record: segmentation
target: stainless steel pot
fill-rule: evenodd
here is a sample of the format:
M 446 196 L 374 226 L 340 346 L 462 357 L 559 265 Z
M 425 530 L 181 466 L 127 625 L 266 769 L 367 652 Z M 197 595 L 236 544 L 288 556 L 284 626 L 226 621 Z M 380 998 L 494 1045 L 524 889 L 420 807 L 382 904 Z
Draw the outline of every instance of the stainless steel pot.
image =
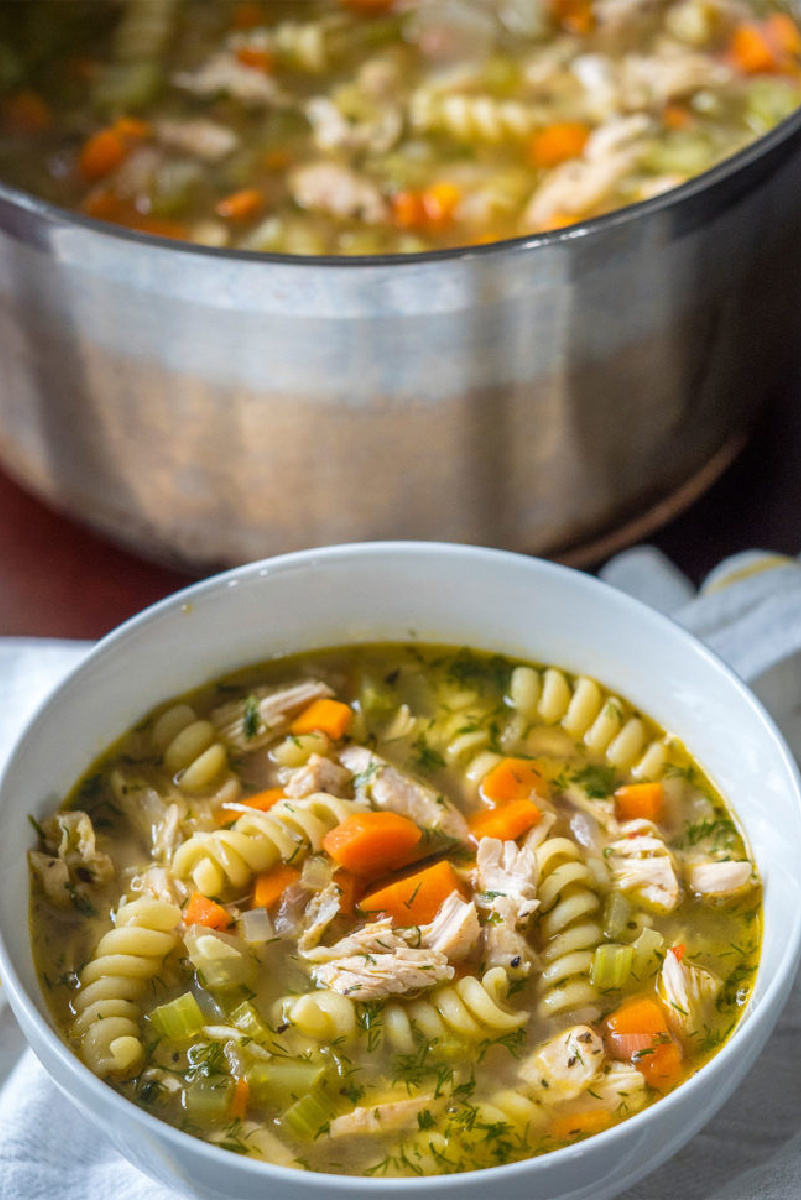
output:
M 561 232 L 476 248 L 403 258 L 307 259 L 214 251 L 127 233 L 59 210 L 10 189 L 0 189 L 0 457 L 14 476 L 57 506 L 151 556 L 205 567 L 323 543 L 374 538 L 450 539 L 559 555 L 663 512 L 670 496 L 690 493 L 724 461 L 758 407 L 797 360 L 801 265 L 801 112 L 713 171 L 666 195 Z

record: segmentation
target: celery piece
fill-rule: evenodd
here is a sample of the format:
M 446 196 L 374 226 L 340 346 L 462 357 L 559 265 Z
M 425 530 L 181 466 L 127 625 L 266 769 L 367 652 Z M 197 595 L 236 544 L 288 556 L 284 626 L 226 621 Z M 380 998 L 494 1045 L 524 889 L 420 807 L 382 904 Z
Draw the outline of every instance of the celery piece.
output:
M 296 1101 L 283 1115 L 281 1122 L 282 1128 L 291 1136 L 300 1140 L 309 1141 L 313 1140 L 326 1130 L 333 1114 L 325 1107 L 317 1096 L 312 1093 L 308 1093 Z
M 201 1123 L 224 1120 L 228 1118 L 234 1087 L 234 1081 L 227 1076 L 216 1075 L 194 1079 L 184 1090 L 184 1106 L 189 1116 Z
M 655 974 L 659 968 L 664 956 L 664 937 L 654 929 L 646 926 L 632 945 L 634 974 L 640 979 L 650 974 Z
M 279 1105 L 285 1104 L 291 1099 L 305 1095 L 322 1080 L 325 1070 L 324 1064 L 316 1064 L 304 1061 L 280 1059 L 267 1062 L 258 1062 L 249 1069 L 246 1076 L 252 1098 L 255 1104 Z
M 159 66 L 156 62 L 140 61 L 139 62 L 111 63 L 103 65 L 97 73 L 93 86 L 92 100 L 97 107 L 105 112 L 120 113 L 140 110 L 154 100 L 162 85 L 162 74 Z
M 603 917 L 604 933 L 611 939 L 617 939 L 622 936 L 632 916 L 633 908 L 628 899 L 621 892 L 613 891 L 607 897 L 604 907 Z
M 158 1034 L 169 1041 L 174 1042 L 189 1041 L 202 1030 L 207 1022 L 192 992 L 187 992 L 177 998 L 150 1011 L 147 1015 L 148 1020 Z
M 252 1040 L 258 1043 L 268 1043 L 272 1036 L 269 1028 L 265 1025 L 255 1007 L 249 1001 L 245 1001 L 230 1013 L 231 1024 Z
M 715 150 L 709 138 L 702 130 L 689 129 L 672 131 L 657 139 L 642 160 L 642 166 L 656 174 L 673 174 L 690 176 L 701 173 L 713 165 L 716 155 Z
M 594 953 L 590 974 L 591 982 L 599 988 L 620 988 L 627 980 L 631 974 L 633 955 L 633 948 L 629 945 L 606 944 L 597 947 Z
M 786 79 L 776 78 L 759 78 L 749 82 L 745 105 L 745 116 L 750 129 L 759 134 L 766 132 L 792 113 L 801 102 L 801 92 L 797 83 Z

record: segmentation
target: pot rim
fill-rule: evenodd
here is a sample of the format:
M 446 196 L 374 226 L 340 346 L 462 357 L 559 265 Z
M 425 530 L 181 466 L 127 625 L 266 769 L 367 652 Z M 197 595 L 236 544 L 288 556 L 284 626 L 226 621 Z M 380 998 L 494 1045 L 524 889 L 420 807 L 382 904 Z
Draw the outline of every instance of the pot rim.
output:
M 145 247 L 173 251 L 183 256 L 194 256 L 219 261 L 242 262 L 314 268 L 323 267 L 354 270 L 371 267 L 398 269 L 429 263 L 456 261 L 479 257 L 487 258 L 510 251 L 529 251 L 541 245 L 554 245 L 603 234 L 608 229 L 623 226 L 664 209 L 677 208 L 701 194 L 722 185 L 731 177 L 753 166 L 801 132 L 801 110 L 801 106 L 771 129 L 707 170 L 660 194 L 559 229 L 486 243 L 400 254 L 357 255 L 295 255 L 204 246 L 190 241 L 166 238 L 133 230 L 68 210 L 0 180 L 0 204 L 19 209 L 46 223 L 79 228 L 113 242 L 121 240 Z

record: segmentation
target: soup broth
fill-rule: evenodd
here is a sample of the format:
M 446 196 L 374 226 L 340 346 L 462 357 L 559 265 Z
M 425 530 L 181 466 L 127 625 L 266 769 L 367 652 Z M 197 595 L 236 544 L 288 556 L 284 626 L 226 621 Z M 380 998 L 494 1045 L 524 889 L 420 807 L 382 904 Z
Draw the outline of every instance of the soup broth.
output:
M 801 100 L 801 33 L 789 11 L 762 0 L 342 0 L 37 0 L 0 2 L 0 177 L 66 208 L 143 232 L 220 247 L 298 255 L 399 254 L 495 241 L 562 227 L 668 191 L 731 155 L 794 111 Z
M 712 783 L 677 740 L 591 678 L 470 650 L 408 644 L 351 647 L 272 660 L 163 705 L 111 748 L 41 825 L 31 859 L 31 926 L 39 977 L 57 1029 L 86 1065 L 132 1102 L 197 1137 L 240 1154 L 318 1172 L 405 1176 L 471 1171 L 544 1154 L 606 1129 L 653 1104 L 703 1066 L 731 1035 L 748 999 L 758 964 L 762 892 L 743 834 Z

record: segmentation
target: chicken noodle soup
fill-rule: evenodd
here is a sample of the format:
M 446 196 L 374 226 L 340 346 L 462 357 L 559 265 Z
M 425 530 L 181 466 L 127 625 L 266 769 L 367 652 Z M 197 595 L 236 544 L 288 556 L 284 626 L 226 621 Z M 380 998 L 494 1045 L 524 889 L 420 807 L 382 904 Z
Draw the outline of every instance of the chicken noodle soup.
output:
M 65 207 L 133 229 L 213 246 L 303 255 L 403 253 L 493 241 L 561 227 L 667 191 L 737 151 L 791 113 L 801 101 L 801 34 L 790 12 L 764 0 L 340 0 L 54 0 L 0 0 L 0 177 Z
M 320 1172 L 399 1176 L 475 1170 L 540 1155 L 606 1129 L 654 1103 L 699 1069 L 733 1032 L 751 991 L 760 946 L 760 884 L 735 817 L 682 745 L 593 679 L 473 651 L 410 645 L 368 645 L 274 660 L 160 707 L 101 758 L 55 814 L 36 827 L 39 847 L 31 851 L 33 944 L 41 982 L 58 1030 L 89 1067 L 130 1100 L 190 1133 L 243 1155 Z

